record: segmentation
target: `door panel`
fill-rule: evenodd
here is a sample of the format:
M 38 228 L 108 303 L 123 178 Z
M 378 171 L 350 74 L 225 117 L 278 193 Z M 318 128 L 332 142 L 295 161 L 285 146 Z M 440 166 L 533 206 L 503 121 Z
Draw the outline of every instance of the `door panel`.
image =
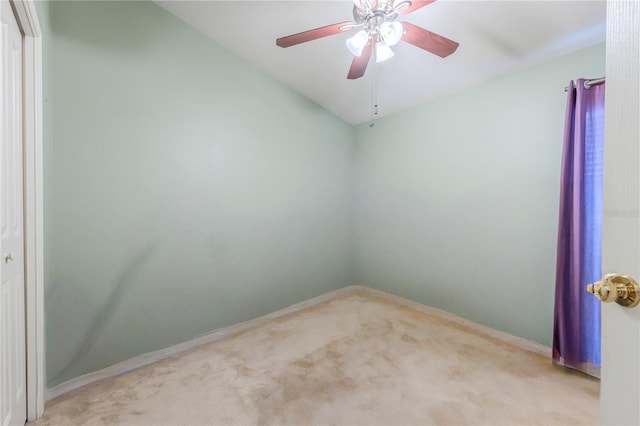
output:
M 9 2 L 0 1 L 0 43 L 2 63 L 0 70 L 1 79 L 0 132 L 0 253 L 1 284 L 0 293 L 0 420 L 2 425 L 23 425 L 26 420 L 26 375 L 24 257 L 23 214 L 23 172 L 22 107 L 22 37 Z
M 607 1 L 607 52 L 605 126 L 603 244 L 603 272 L 629 275 L 640 280 L 640 106 L 639 102 L 640 96 L 640 1 Z M 602 346 L 601 419 L 603 424 L 640 425 L 640 307 L 626 309 L 612 302 L 602 307 Z

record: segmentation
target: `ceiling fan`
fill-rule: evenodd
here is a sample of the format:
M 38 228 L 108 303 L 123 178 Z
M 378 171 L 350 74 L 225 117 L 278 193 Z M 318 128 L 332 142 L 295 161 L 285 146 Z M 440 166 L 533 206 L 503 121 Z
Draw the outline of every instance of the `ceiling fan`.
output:
M 276 39 L 276 45 L 284 48 L 321 38 L 355 29 L 361 29 L 354 36 L 348 39 L 346 43 L 348 48 L 354 56 L 347 78 L 352 79 L 357 79 L 363 76 L 375 48 L 376 62 L 382 62 L 392 57 L 394 53 L 391 48 L 401 40 L 444 58 L 455 52 L 458 47 L 459 43 L 407 22 L 395 21 L 399 15 L 405 15 L 430 4 L 436 0 L 411 1 L 393 0 L 353 0 L 354 4 L 353 10 L 354 22 L 343 22 L 325 26 Z

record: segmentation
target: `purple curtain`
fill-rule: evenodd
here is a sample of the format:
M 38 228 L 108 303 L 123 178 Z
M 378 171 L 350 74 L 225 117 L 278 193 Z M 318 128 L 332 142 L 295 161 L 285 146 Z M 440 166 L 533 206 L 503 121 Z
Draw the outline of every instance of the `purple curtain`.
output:
M 569 84 L 566 113 L 561 178 L 560 208 L 558 234 L 553 344 L 553 359 L 556 364 L 580 370 L 599 377 L 600 359 L 600 301 L 585 290 L 587 284 L 601 279 L 602 195 L 603 176 L 604 108 L 605 84 L 584 87 L 584 79 L 579 79 L 572 90 L 573 84 Z

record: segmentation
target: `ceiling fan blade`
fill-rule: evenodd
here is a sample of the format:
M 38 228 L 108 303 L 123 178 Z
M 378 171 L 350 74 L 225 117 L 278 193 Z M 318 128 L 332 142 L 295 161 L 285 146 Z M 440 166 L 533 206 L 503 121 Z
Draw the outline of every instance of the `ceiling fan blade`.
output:
M 443 58 L 446 57 L 455 52 L 459 45 L 459 43 L 407 22 L 402 22 L 402 24 L 405 29 L 405 33 L 402 38 L 402 40 Z
M 437 0 L 415 0 L 410 2 L 412 4 L 406 9 L 402 10 L 399 14 L 404 15 L 410 14 L 414 11 L 426 6 L 432 3 Z
M 354 57 L 347 78 L 350 79 L 356 79 L 361 78 L 364 74 L 373 51 L 373 47 L 376 42 L 376 36 L 373 36 L 369 43 L 365 47 L 359 57 Z
M 276 45 L 284 48 L 332 35 L 348 31 L 354 28 L 354 23 L 350 22 L 343 22 L 317 28 L 299 33 L 279 38 L 276 41 Z

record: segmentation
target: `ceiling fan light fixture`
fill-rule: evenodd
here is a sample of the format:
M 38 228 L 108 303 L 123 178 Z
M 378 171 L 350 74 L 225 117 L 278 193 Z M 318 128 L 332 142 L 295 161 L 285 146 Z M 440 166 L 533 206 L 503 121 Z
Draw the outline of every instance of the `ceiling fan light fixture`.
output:
M 404 32 L 404 28 L 400 22 L 396 21 L 391 22 L 385 21 L 380 26 L 380 35 L 384 41 L 386 45 L 390 46 L 394 46 L 400 41 L 402 37 Z
M 394 53 L 390 46 L 388 46 L 385 42 L 381 41 L 376 44 L 376 63 L 380 63 L 385 61 L 393 57 Z
M 346 40 L 346 45 L 349 50 L 353 55 L 357 57 L 361 56 L 363 50 L 369 41 L 369 35 L 367 31 L 363 30 L 357 32 L 354 36 Z

